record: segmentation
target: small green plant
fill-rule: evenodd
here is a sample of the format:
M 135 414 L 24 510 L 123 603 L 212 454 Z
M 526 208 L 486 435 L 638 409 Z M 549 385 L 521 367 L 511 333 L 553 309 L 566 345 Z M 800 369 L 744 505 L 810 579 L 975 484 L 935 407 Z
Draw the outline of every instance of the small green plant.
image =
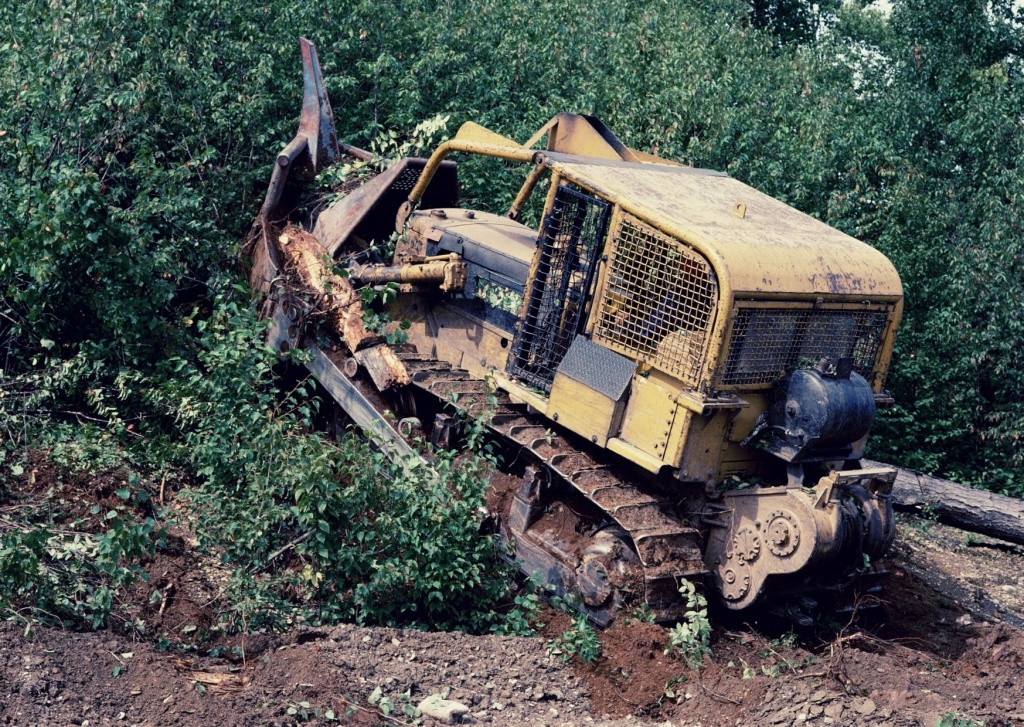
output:
M 289 705 L 286 710 L 287 714 L 292 717 L 298 722 L 303 722 L 308 721 L 312 713 L 311 705 L 306 701 L 301 702 Z
M 514 607 L 504 615 L 501 621 L 492 625 L 491 632 L 500 635 L 525 636 L 531 636 L 535 634 L 537 629 L 544 627 L 540 620 L 541 601 L 538 595 L 534 591 L 517 595 L 514 599 Z
M 647 602 L 643 602 L 635 608 L 625 620 L 626 624 L 637 622 L 655 624 L 655 617 Z
M 369 704 L 378 708 L 386 718 L 394 711 L 394 701 L 388 696 L 384 695 L 381 687 L 376 687 L 371 693 L 367 700 Z
M 710 646 L 711 625 L 707 615 L 707 602 L 704 596 L 697 592 L 695 584 L 683 578 L 678 590 L 684 599 L 689 610 L 684 614 L 685 621 L 677 624 L 669 632 L 669 639 L 665 654 L 669 654 L 676 651 L 689 667 L 695 670 L 699 668 L 704 656 L 711 653 Z
M 406 717 L 414 719 L 420 717 L 421 713 L 412 703 L 411 690 L 407 690 L 399 695 L 396 699 L 383 693 L 381 687 L 376 687 L 368 698 L 369 704 L 377 708 L 385 717 L 389 717 L 394 713 L 399 712 Z
M 363 305 L 363 322 L 367 329 L 383 336 L 389 345 L 397 345 L 407 342 L 408 336 L 405 332 L 411 326 L 410 322 L 406 320 L 396 323 L 386 308 L 388 304 L 394 300 L 398 293 L 398 285 L 394 283 L 388 283 L 381 286 L 370 286 L 361 288 L 359 292 Z
M 574 620 L 572 627 L 547 644 L 548 654 L 560 655 L 563 662 L 567 662 L 574 656 L 579 657 L 583 662 L 591 663 L 597 660 L 601 650 L 601 644 L 596 632 L 584 614 Z
M 984 727 L 986 721 L 982 720 L 975 720 L 957 713 L 951 712 L 946 712 L 940 719 L 936 721 L 936 727 Z
M 745 660 L 741 658 L 740 660 L 742 667 L 742 680 L 748 680 L 754 678 L 757 674 L 756 670 L 748 664 Z
M 767 676 L 774 677 L 779 676 L 783 668 L 794 674 L 796 674 L 812 665 L 815 660 L 813 655 L 809 655 L 797 662 L 792 661 L 781 654 L 780 649 L 792 649 L 798 644 L 798 636 L 793 632 L 789 632 L 779 637 L 768 641 L 758 654 L 761 659 L 767 660 L 767 663 L 761 665 L 761 672 Z
M 663 692 L 663 697 L 678 702 L 682 701 L 685 695 L 678 690 L 678 686 L 687 682 L 688 678 L 685 676 L 681 676 L 668 680 L 666 683 Z

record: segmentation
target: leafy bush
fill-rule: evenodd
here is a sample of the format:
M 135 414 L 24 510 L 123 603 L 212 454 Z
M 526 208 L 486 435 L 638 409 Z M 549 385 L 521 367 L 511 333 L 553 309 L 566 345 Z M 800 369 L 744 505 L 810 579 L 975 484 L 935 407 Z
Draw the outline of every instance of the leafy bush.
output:
M 501 620 L 491 625 L 491 632 L 499 635 L 522 636 L 530 636 L 536 633 L 537 629 L 542 628 L 544 624 L 540 622 L 541 608 L 540 597 L 533 590 L 517 595 L 513 600 L 513 607 L 502 616 Z
M 78 478 L 98 478 L 123 483 L 114 493 L 114 504 L 102 504 L 96 496 L 87 512 L 77 512 L 70 502 L 81 499 L 83 492 L 70 490 L 59 480 L 42 493 L 22 492 L 27 480 L 35 476 L 19 464 L 11 465 L 9 475 L 0 476 L 0 483 L 11 486 L 6 496 L 0 488 L 0 502 L 5 502 L 5 517 L 0 520 L 0 611 L 5 619 L 21 621 L 29 625 L 37 621 L 71 627 L 85 626 L 95 628 L 113 623 L 143 632 L 146 626 L 117 601 L 120 591 L 146 575 L 141 565 L 164 544 L 165 533 L 138 471 L 126 467 L 113 439 L 93 429 L 65 429 L 50 435 L 54 447 L 50 462 Z
M 148 390 L 151 404 L 173 418 L 179 437 L 166 442 L 165 456 L 181 462 L 201 477 L 201 483 L 185 495 L 195 516 L 193 526 L 200 542 L 237 568 L 239 594 L 259 608 L 240 609 L 250 625 L 268 602 L 289 600 L 307 620 L 487 629 L 493 605 L 507 588 L 507 573 L 490 538 L 480 537 L 478 519 L 491 462 L 484 452 L 433 452 L 431 468 L 393 463 L 354 435 L 335 442 L 311 431 L 319 402 L 308 380 L 281 396 L 273 369 L 277 356 L 262 343 L 262 329 L 250 308 L 226 293 L 215 301 L 212 316 L 196 324 L 199 334 L 193 355 L 170 360 L 176 376 Z M 260 575 L 277 556 L 289 565 L 276 578 Z M 147 383 L 138 379 L 124 385 L 141 388 Z

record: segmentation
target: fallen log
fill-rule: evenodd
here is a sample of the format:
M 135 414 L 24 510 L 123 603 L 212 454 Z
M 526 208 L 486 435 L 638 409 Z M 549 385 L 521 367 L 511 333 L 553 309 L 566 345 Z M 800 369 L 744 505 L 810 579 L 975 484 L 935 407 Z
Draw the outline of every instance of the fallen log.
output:
M 363 321 L 363 311 L 359 295 L 346 279 L 335 273 L 329 266 L 326 252 L 313 235 L 299 228 L 289 226 L 277 239 L 277 255 L 284 260 L 284 268 L 297 275 L 305 292 L 315 294 L 317 308 L 326 315 L 328 324 L 346 345 L 360 365 L 364 366 L 379 392 L 410 383 L 408 372 L 383 337 L 367 329 Z
M 907 469 L 894 467 L 898 472 L 892 493 L 892 500 L 894 509 L 933 515 L 941 522 L 958 528 L 1018 544 L 1024 545 L 1024 500 L 1004 496 L 960 484 Z M 891 466 L 862 459 L 862 467 L 884 467 Z

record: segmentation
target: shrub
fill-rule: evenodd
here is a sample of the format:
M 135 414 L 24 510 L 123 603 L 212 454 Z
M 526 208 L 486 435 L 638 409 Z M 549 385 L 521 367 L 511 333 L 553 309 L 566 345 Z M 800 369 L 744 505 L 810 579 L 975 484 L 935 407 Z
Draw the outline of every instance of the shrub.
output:
M 124 624 L 140 632 L 146 628 L 118 598 L 122 590 L 146 575 L 141 564 L 164 545 L 165 533 L 138 472 L 127 465 L 114 438 L 92 428 L 64 428 L 50 435 L 53 454 L 50 459 L 62 472 L 44 493 L 23 491 L 31 475 L 19 464 L 12 464 L 0 481 L 10 486 L 5 509 L 8 514 L 0 521 L 0 611 L 5 619 L 22 621 L 30 626 L 36 621 L 74 628 Z M 70 489 L 59 479 L 66 476 L 122 482 L 113 494 L 114 504 L 101 504 L 98 497 Z M 85 498 L 95 502 L 86 511 L 78 512 L 72 504 Z
M 181 438 L 167 441 L 165 455 L 187 466 L 202 479 L 187 496 L 199 541 L 238 568 L 239 592 L 260 603 L 287 592 L 296 609 L 309 620 L 487 629 L 494 604 L 506 592 L 508 572 L 490 538 L 479 535 L 479 515 L 492 462 L 483 450 L 430 452 L 432 467 L 394 463 L 355 435 L 333 441 L 313 431 L 312 420 L 319 405 L 311 381 L 301 381 L 292 391 L 280 394 L 274 370 L 276 355 L 262 343 L 262 328 L 249 307 L 241 304 L 231 293 L 218 298 L 210 318 L 197 324 L 199 332 L 193 356 L 171 359 L 175 376 L 148 393 L 153 404 L 172 418 Z M 274 577 L 259 575 L 278 557 L 287 565 Z

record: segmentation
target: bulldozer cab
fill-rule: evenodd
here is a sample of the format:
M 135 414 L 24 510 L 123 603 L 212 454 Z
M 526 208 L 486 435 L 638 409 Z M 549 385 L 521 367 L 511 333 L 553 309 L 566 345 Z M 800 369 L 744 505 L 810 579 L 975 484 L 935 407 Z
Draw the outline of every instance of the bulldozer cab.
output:
M 432 253 L 473 247 L 469 228 L 435 223 L 438 213 L 457 217 L 464 212 L 420 209 L 421 198 L 431 191 L 433 175 L 451 152 L 475 153 L 533 165 L 501 225 L 521 227 L 517 246 L 493 239 L 476 242 L 492 256 L 517 251 L 522 262 L 522 239 L 532 236 L 534 243 L 528 271 L 502 279 L 485 262 L 477 266 L 492 287 L 522 298 L 514 318 L 507 317 L 500 356 L 481 357 L 500 386 L 564 426 L 654 472 L 666 469 L 711 487 L 728 475 L 756 476 L 779 463 L 752 450 L 749 439 L 778 395 L 778 383 L 792 371 L 829 358 L 865 381 L 857 392 L 880 399 L 902 300 L 900 281 L 888 260 L 872 248 L 724 174 L 675 164 L 628 148 L 596 119 L 561 113 L 523 146 L 470 122 L 433 154 L 397 215 L 397 224 L 416 241 L 405 252 Z M 539 231 L 528 230 L 514 221 L 544 175 L 551 178 Z M 800 447 L 799 458 L 835 461 L 858 458 L 863 445 L 855 441 L 830 449 L 822 445 Z M 546 135 L 547 149 L 530 149 Z

